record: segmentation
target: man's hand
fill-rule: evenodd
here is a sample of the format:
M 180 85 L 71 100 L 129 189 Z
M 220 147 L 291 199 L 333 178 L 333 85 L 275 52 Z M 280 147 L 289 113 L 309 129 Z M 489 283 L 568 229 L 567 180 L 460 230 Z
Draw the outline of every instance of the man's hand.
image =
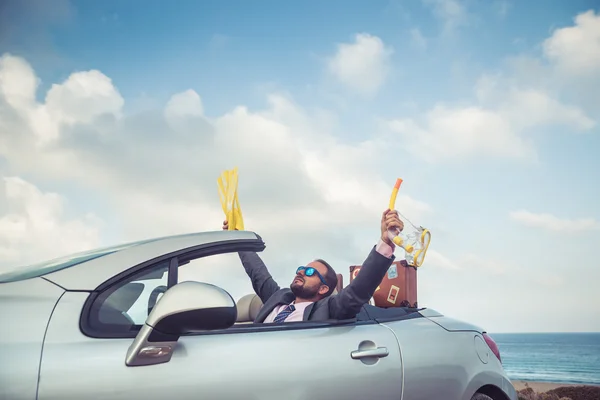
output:
M 388 230 L 394 228 L 398 228 L 401 232 L 404 227 L 403 222 L 399 219 L 398 212 L 394 210 L 387 209 L 383 213 L 381 221 L 381 238 L 385 243 L 389 245 L 393 248 L 395 245 L 391 240 L 388 235 Z
M 222 229 L 224 230 L 228 230 L 229 228 L 228 222 L 229 221 L 225 220 L 224 219 Z M 234 229 L 237 230 L 239 229 Z

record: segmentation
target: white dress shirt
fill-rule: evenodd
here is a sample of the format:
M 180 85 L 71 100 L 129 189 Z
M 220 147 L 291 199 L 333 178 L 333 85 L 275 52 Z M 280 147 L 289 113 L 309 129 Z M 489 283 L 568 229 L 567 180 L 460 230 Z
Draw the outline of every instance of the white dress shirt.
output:
M 303 320 L 304 311 L 309 305 L 314 302 L 304 302 L 298 303 L 294 302 L 290 303 L 294 305 L 295 309 L 292 313 L 288 315 L 284 322 L 301 321 Z M 263 323 L 272 323 L 279 312 L 283 311 L 288 305 L 284 304 L 276 307 L 267 317 Z

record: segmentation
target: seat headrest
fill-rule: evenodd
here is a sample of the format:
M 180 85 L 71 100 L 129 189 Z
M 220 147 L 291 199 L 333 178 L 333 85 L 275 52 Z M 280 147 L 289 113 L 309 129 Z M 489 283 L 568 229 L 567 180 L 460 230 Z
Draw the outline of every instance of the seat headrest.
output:
M 237 307 L 238 313 L 237 322 L 249 322 L 254 321 L 257 315 L 263 304 L 259 296 L 255 294 L 248 294 L 239 299 L 237 303 Z

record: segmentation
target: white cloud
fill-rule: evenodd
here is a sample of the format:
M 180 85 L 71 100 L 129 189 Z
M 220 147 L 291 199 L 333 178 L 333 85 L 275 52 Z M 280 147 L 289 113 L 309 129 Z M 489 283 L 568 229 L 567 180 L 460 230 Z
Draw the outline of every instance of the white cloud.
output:
M 202 116 L 204 112 L 201 97 L 193 90 L 190 89 L 172 96 L 168 102 L 165 109 L 165 116 L 168 118 L 173 118 L 185 116 Z
M 7 212 L 0 215 L 0 268 L 9 266 L 13 267 L 17 264 L 27 264 L 52 258 L 99 246 L 100 242 L 99 231 L 102 222 L 92 214 L 70 219 L 65 216 L 65 200 L 56 193 L 44 193 L 30 183 L 18 177 L 7 177 L 2 180 L 2 187 L 0 195 L 7 203 Z
M 421 31 L 417 28 L 414 28 L 410 30 L 411 41 L 414 46 L 420 49 L 426 49 L 427 47 L 427 39 L 422 35 Z
M 600 101 L 600 15 L 590 10 L 579 14 L 575 17 L 573 25 L 555 29 L 550 36 L 541 43 L 542 57 L 538 58 L 522 55 L 507 59 L 510 71 L 511 86 L 518 85 L 523 88 L 540 90 L 549 94 L 554 98 L 575 104 L 595 120 L 600 119 L 600 108 L 596 106 Z
M 38 104 L 35 100 L 36 92 L 39 81 L 30 65 L 21 58 L 7 54 L 0 56 L 0 92 L 1 96 L 10 108 L 6 113 L 10 111 L 27 122 L 27 126 L 21 128 L 34 134 L 36 139 L 36 144 L 43 145 L 58 139 L 62 125 L 90 124 L 99 117 L 106 115 L 118 116 L 124 103 L 123 99 L 113 85 L 111 80 L 99 71 L 95 70 L 73 73 L 62 84 L 53 84 L 47 94 L 43 104 Z
M 571 75 L 588 74 L 593 74 L 598 75 L 600 68 L 600 15 L 597 15 L 593 9 L 576 16 L 574 26 L 560 28 L 555 30 L 552 35 L 543 42 L 543 50 L 546 57 L 564 72 Z
M 504 77 L 499 74 L 495 75 L 484 74 L 476 81 L 475 92 L 477 98 L 482 105 L 496 109 L 499 114 L 512 124 L 515 130 L 523 130 L 534 127 L 546 125 L 564 125 L 578 131 L 589 131 L 596 126 L 596 122 L 581 109 L 572 105 L 562 103 L 547 90 L 542 87 L 527 86 L 523 84 L 518 84 L 508 77 Z
M 16 109 L 27 109 L 34 103 L 35 97 L 35 92 L 38 85 L 38 80 L 35 76 L 32 68 L 25 60 L 6 54 L 0 57 L 0 92 L 10 105 Z
M 206 131 L 206 127 L 209 123 L 204 116 L 204 109 L 201 97 L 193 90 L 190 89 L 183 92 L 173 95 L 166 104 L 163 114 L 166 122 L 172 130 L 183 137 L 188 137 L 192 138 L 198 135 L 203 135 Z
M 424 4 L 432 8 L 434 15 L 444 23 L 443 34 L 450 35 L 459 27 L 468 23 L 469 15 L 463 3 L 457 0 L 423 0 Z
M 482 272 L 486 275 L 504 275 L 509 268 L 505 263 L 494 259 L 483 257 L 477 254 L 471 253 L 466 253 L 459 256 L 450 258 L 436 250 L 428 250 L 423 266 L 426 267 L 440 268 L 445 270 L 471 274 L 478 272 Z
M 555 274 L 550 273 L 535 277 L 534 280 L 537 284 L 553 289 L 555 289 L 564 285 L 564 279 L 559 276 Z
M 464 159 L 474 157 L 497 156 L 517 158 L 535 157 L 535 152 L 530 142 L 520 137 L 508 121 L 499 113 L 476 106 L 468 107 L 450 107 L 439 105 L 426 113 L 420 121 L 412 119 L 397 119 L 388 122 L 388 127 L 393 134 L 399 134 L 404 147 L 418 157 L 429 162 L 442 162 L 454 159 Z
M 430 266 L 450 270 L 456 271 L 462 269 L 462 267 L 453 261 L 443 255 L 437 251 L 432 249 L 428 249 L 425 259 L 423 263 L 423 267 L 427 267 Z
M 525 210 L 523 210 L 510 212 L 510 218 L 515 221 L 529 227 L 543 229 L 554 232 L 570 234 L 586 231 L 600 229 L 600 223 L 596 220 L 592 218 L 584 218 L 576 219 L 562 218 L 546 213 L 535 213 Z
M 500 17 L 504 18 L 508 14 L 509 10 L 512 6 L 507 0 L 497 0 L 493 2 L 493 7 Z
M 124 103 L 123 99 L 112 83 L 111 79 L 96 70 L 74 72 L 61 84 L 54 84 L 48 92 L 45 101 L 45 105 L 49 114 L 53 116 L 57 122 L 69 124 L 82 123 L 92 123 L 96 118 L 105 114 L 118 115 Z
M 503 262 L 497 260 L 484 258 L 480 256 L 475 254 L 469 253 L 461 258 L 461 264 L 467 266 L 469 270 L 480 270 L 486 273 L 494 275 L 502 275 L 506 273 L 507 269 L 507 265 Z
M 500 108 L 500 112 L 518 129 L 524 129 L 537 126 L 553 124 L 559 124 L 567 126 L 579 131 L 588 131 L 592 129 L 596 126 L 596 122 L 585 114 L 582 110 L 574 106 L 563 104 L 542 90 L 513 88 L 507 93 L 506 98 Z
M 270 95 L 267 109 L 256 111 L 240 106 L 214 119 L 204 117 L 201 97 L 191 90 L 174 95 L 167 103 L 162 113 L 151 111 L 136 115 L 125 115 L 120 111 L 124 103 L 108 78 L 99 73 L 79 72 L 60 87 L 54 86 L 46 102 L 12 106 L 11 97 L 0 96 L 0 141 L 5 140 L 0 152 L 11 167 L 37 179 L 50 178 L 103 193 L 111 207 L 111 217 L 119 221 L 119 236 L 110 241 L 117 242 L 169 234 L 220 228 L 222 217 L 216 183 L 221 171 L 238 166 L 240 198 L 247 228 L 259 232 L 268 243 L 267 259 L 273 258 L 278 264 L 324 256 L 344 270 L 344 266 L 360 262 L 376 239 L 381 212 L 386 208 L 394 178 L 389 182 L 379 175 L 388 150 L 384 143 L 366 141 L 350 145 L 342 143 L 328 130 L 332 124 L 319 113 L 311 114 L 283 95 Z M 44 109 L 57 118 L 49 118 L 45 127 L 55 133 L 52 145 L 36 146 L 36 134 L 30 127 L 37 115 L 25 112 L 25 118 L 12 118 L 23 110 Z M 416 224 L 431 211 L 428 205 L 403 194 L 397 199 L 402 212 Z M 92 107 L 85 113 L 76 107 L 79 99 Z M 20 62 L 27 70 L 28 78 L 37 79 L 26 63 Z M 72 117 L 77 124 L 65 123 L 64 115 Z M 108 113 L 110 118 L 99 118 L 101 113 Z M 9 243 L 5 248 L 16 248 Z M 51 98 L 53 107 L 47 107 Z
M 340 82 L 357 91 L 364 94 L 372 94 L 376 92 L 386 80 L 390 70 L 390 60 L 393 50 L 385 44 L 379 37 L 364 33 L 356 34 L 354 43 L 343 43 L 338 45 L 336 53 L 328 62 L 328 69 Z
M 397 118 L 386 121 L 383 127 L 394 137 L 399 135 L 403 147 L 417 157 L 428 162 L 447 162 L 452 160 L 479 159 L 486 157 L 508 158 L 537 161 L 537 153 L 533 142 L 531 133 L 541 128 L 561 126 L 570 132 L 589 132 L 597 126 L 597 121 L 581 107 L 562 101 L 556 90 L 552 90 L 546 81 L 539 77 L 549 73 L 538 63 L 529 62 L 526 68 L 532 70 L 531 76 L 537 75 L 537 79 L 525 79 L 505 73 L 485 73 L 475 82 L 474 93 L 475 101 L 466 104 L 454 105 L 442 103 L 435 104 L 430 110 L 409 118 Z M 586 32 L 593 30 L 587 26 Z M 581 24 L 588 26 L 590 22 Z

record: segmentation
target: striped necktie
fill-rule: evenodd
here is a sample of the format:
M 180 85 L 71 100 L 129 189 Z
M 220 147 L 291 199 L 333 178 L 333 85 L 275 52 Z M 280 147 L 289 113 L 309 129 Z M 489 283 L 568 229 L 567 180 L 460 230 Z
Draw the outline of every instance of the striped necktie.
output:
M 295 306 L 292 304 L 290 304 L 278 313 L 273 322 L 276 323 L 280 323 L 284 321 L 291 313 L 295 311 Z

